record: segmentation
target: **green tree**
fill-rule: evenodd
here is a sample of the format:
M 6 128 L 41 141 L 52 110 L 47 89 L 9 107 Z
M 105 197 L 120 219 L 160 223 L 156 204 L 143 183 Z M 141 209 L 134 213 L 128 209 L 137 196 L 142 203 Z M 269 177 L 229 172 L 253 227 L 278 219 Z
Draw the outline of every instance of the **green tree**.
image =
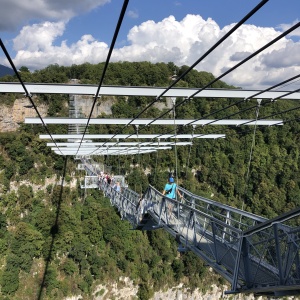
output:
M 57 270 L 51 265 L 49 265 L 47 269 L 45 271 L 44 286 L 48 295 L 50 294 L 52 290 L 58 286 L 57 274 Z
M 62 270 L 63 270 L 65 274 L 70 276 L 77 272 L 78 271 L 78 267 L 72 259 L 68 259 L 68 257 L 63 264 L 62 266 Z
M 34 160 L 32 156 L 30 155 L 24 155 L 21 160 L 19 164 L 19 173 L 20 175 L 24 175 L 27 174 L 30 169 L 34 167 Z
M 149 286 L 149 285 L 145 283 L 142 283 L 139 285 L 139 289 L 137 294 L 138 298 L 138 299 L 143 300 L 147 300 L 153 297 L 154 293 L 153 289 L 150 287 Z
M 7 223 L 5 215 L 0 212 L 0 239 L 4 237 L 6 235 L 7 231 Z
M 31 208 L 34 196 L 32 187 L 24 184 L 23 184 L 19 187 L 18 192 L 18 198 L 21 209 L 26 209 Z
M 4 294 L 8 295 L 12 295 L 18 290 L 19 284 L 19 269 L 16 267 L 7 266 L 4 270 L 1 280 L 1 292 Z
M 32 261 L 34 257 L 40 257 L 43 248 L 44 240 L 42 234 L 35 230 L 33 226 L 27 223 L 23 222 L 19 222 L 16 227 L 16 230 L 13 236 L 11 244 L 11 252 L 17 256 L 22 258 L 20 265 L 22 269 L 28 272 L 30 269 Z

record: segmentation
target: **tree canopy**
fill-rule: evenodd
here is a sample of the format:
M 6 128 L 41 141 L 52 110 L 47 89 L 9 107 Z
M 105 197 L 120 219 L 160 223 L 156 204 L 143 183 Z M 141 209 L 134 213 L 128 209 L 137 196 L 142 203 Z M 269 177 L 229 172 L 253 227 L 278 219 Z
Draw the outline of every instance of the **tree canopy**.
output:
M 98 190 L 88 190 L 84 196 L 79 184 L 84 174 L 76 169 L 76 161 L 68 160 L 53 153 L 37 135 L 39 129 L 23 124 L 17 132 L 0 134 L 1 149 L 0 154 L 0 250 L 3 267 L 0 271 L 1 292 L 0 298 L 23 299 L 25 293 L 34 300 L 40 292 L 44 299 L 59 299 L 75 293 L 83 293 L 87 298 L 97 284 L 124 276 L 130 277 L 139 287 L 138 298 L 149 299 L 156 290 L 183 282 L 192 288 L 199 287 L 205 288 L 216 276 L 208 272 L 201 260 L 191 253 L 177 254 L 177 243 L 163 230 L 144 232 L 130 230 L 130 224 L 121 220 L 117 212 Z M 130 188 L 141 194 L 149 183 L 162 190 L 170 172 L 175 172 L 180 185 L 194 193 L 270 218 L 287 211 L 300 205 L 299 144 L 300 126 L 298 122 L 299 114 L 296 101 L 280 100 L 260 107 L 259 117 L 273 115 L 277 119 L 282 118 L 286 121 L 283 126 L 259 127 L 248 126 L 232 127 L 197 127 L 194 133 L 213 133 L 221 130 L 227 138 L 214 140 L 193 139 L 193 146 L 177 147 L 177 170 L 175 166 L 175 149 L 144 155 L 96 158 L 111 166 L 113 173 L 125 175 Z M 110 64 L 104 81 L 105 85 L 152 86 L 166 86 L 172 82 L 172 76 L 183 74 L 188 66 L 177 67 L 173 63 L 119 62 Z M 203 118 L 216 111 L 210 118 L 223 118 L 234 114 L 234 119 L 255 118 L 257 108 L 250 108 L 255 104 L 252 100 L 236 105 L 233 99 L 200 99 L 189 101 L 176 109 L 176 117 L 181 118 Z M 105 63 L 93 65 L 87 63 L 68 67 L 53 65 L 31 73 L 25 66 L 20 69 L 21 76 L 28 82 L 64 83 L 76 78 L 82 83 L 98 84 Z M 146 97 L 118 97 L 112 106 L 113 118 L 132 118 L 153 100 Z M 68 112 L 66 105 L 67 97 L 61 96 L 43 95 L 37 100 L 49 104 L 48 116 L 65 116 Z M 215 78 L 212 74 L 194 70 L 179 82 L 178 86 L 201 88 Z M 90 126 L 90 132 L 115 133 L 121 126 Z M 144 117 L 156 117 L 162 113 L 156 106 L 146 111 Z M 183 127 L 176 127 L 177 133 L 191 133 L 193 129 L 189 126 Z M 218 80 L 212 87 L 219 88 L 234 88 Z M 5 104 L 11 104 L 15 97 L 0 95 Z M 15 76 L 4 76 L 1 81 L 16 81 Z M 59 185 L 65 170 L 65 186 Z M 154 127 L 148 127 L 144 132 L 155 133 Z M 73 178 L 78 179 L 76 187 L 70 185 Z M 125 131 L 132 134 L 135 129 L 129 126 Z M 67 131 L 67 128 L 58 127 L 57 132 Z M 172 125 L 165 130 L 174 130 Z M 227 105 L 231 108 L 222 111 Z

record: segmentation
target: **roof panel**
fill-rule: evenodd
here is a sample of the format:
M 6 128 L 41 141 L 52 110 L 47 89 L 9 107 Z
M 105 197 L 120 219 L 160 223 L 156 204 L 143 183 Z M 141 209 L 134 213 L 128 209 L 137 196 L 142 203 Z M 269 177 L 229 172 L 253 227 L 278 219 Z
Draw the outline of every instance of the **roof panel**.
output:
M 25 83 L 27 90 L 32 94 L 67 94 L 90 95 L 95 95 L 97 91 L 98 86 L 94 85 L 51 84 Z M 166 88 L 158 87 L 142 87 L 108 86 L 101 86 L 99 96 L 103 95 L 124 96 L 149 96 L 155 98 L 165 91 Z M 247 98 L 260 92 L 259 90 L 226 89 L 205 89 L 193 97 L 197 98 L 201 97 L 212 98 Z M 189 97 L 198 91 L 200 89 L 184 88 L 172 88 L 165 93 L 164 97 Z M 0 93 L 5 93 L 7 92 L 24 94 L 24 89 L 20 83 L 0 83 Z M 273 99 L 290 92 L 288 91 L 267 91 L 255 97 L 262 99 Z M 300 100 L 300 93 L 296 92 L 284 97 L 284 99 L 293 99 Z
M 71 151 L 78 150 L 78 149 L 83 152 L 86 151 L 104 151 L 108 150 L 115 151 L 142 150 L 140 151 L 152 149 L 155 150 L 163 150 L 172 149 L 172 147 L 165 146 L 161 147 L 150 147 L 152 146 L 146 147 L 119 147 L 115 146 L 117 147 L 108 147 L 110 148 L 104 147 L 62 147 L 51 147 L 51 150 L 57 150 L 59 149 L 61 151 Z
M 149 149 L 147 150 L 142 150 L 120 151 L 116 151 L 112 150 L 112 151 L 107 150 L 103 151 L 94 151 L 96 152 L 90 151 L 75 151 L 77 150 L 71 151 L 64 151 L 54 150 L 55 153 L 61 155 L 71 155 L 73 156 L 78 155 L 82 156 L 87 155 L 125 155 L 142 154 L 154 152 L 158 151 L 154 149 Z
M 156 146 L 158 147 L 171 145 L 169 146 L 175 145 L 175 142 L 126 142 L 118 142 L 120 143 L 114 142 L 92 142 L 87 144 L 90 146 L 102 146 L 109 147 L 117 145 L 122 146 L 135 146 L 140 145 L 141 147 L 148 146 Z M 57 142 L 59 143 L 47 143 L 47 146 L 56 147 L 54 146 L 62 147 L 77 146 L 77 148 L 80 144 L 79 142 L 77 143 L 65 142 L 67 143 Z M 192 145 L 192 142 L 176 142 L 176 145 L 179 146 Z
M 180 139 L 203 138 L 214 138 L 212 139 L 221 138 L 225 138 L 225 134 L 185 134 L 176 135 L 172 134 L 141 134 L 137 135 L 135 134 L 131 135 L 127 134 L 115 134 L 117 135 L 109 134 L 86 134 L 83 136 L 87 139 L 128 139 L 126 138 L 135 139 L 154 139 L 159 137 L 161 139 L 175 138 Z M 52 137 L 54 140 L 59 139 L 75 139 L 79 140 L 82 139 L 83 135 L 81 134 L 53 134 Z M 43 135 L 39 135 L 40 139 L 51 139 L 50 135 L 42 134 Z
M 212 125 L 232 125 L 236 126 L 245 125 L 263 125 L 267 126 L 274 125 L 282 125 L 282 120 L 261 120 L 247 119 L 241 120 L 243 119 L 213 120 L 204 120 L 182 119 L 175 119 L 175 121 L 172 119 L 159 119 L 154 121 L 153 119 L 137 119 L 132 121 L 132 119 L 119 119 L 115 118 L 99 119 L 95 118 L 90 120 L 89 124 L 108 125 L 125 125 L 130 123 L 130 121 L 132 125 L 146 125 L 150 123 L 153 125 L 174 125 L 174 123 L 177 125 L 186 125 L 192 123 L 195 125 L 202 125 L 202 126 L 207 124 Z M 88 119 L 86 118 L 43 118 L 43 122 L 46 124 L 74 124 L 87 125 Z M 42 124 L 41 119 L 37 118 L 25 118 L 25 124 Z

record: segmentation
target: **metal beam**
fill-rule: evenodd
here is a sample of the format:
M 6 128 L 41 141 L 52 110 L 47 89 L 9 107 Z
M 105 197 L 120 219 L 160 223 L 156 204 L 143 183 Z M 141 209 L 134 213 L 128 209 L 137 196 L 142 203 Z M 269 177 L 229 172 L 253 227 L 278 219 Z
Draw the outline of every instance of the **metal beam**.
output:
M 117 145 L 122 146 L 138 146 L 138 145 L 142 147 L 147 146 L 159 147 L 164 146 L 170 146 L 175 145 L 175 142 L 118 142 L 120 143 L 114 142 L 89 142 L 88 145 L 93 146 L 104 146 L 109 147 Z M 67 143 L 61 142 L 62 143 L 58 142 L 59 143 L 48 143 L 45 145 L 52 147 L 58 146 L 59 147 L 79 146 L 81 142 L 73 142 L 75 143 L 69 142 L 65 142 Z M 192 142 L 176 142 L 176 146 L 181 146 L 192 145 Z M 81 144 L 82 148 L 85 145 Z
M 225 134 L 193 134 L 195 135 L 189 134 L 180 134 L 175 136 L 174 134 L 138 134 L 140 135 L 132 134 L 133 135 L 127 134 L 115 134 L 117 135 L 111 134 L 86 134 L 84 137 L 88 139 L 128 139 L 126 138 L 133 139 L 153 139 L 157 138 L 164 139 L 173 138 L 180 139 L 203 138 L 209 138 L 214 139 L 221 138 L 225 138 Z M 83 136 L 82 134 L 53 134 L 52 137 L 54 139 L 75 139 L 80 140 Z M 51 139 L 50 135 L 46 135 L 44 134 L 39 136 L 40 139 Z
M 127 155 L 142 154 L 154 152 L 158 151 L 156 149 L 140 150 L 137 149 L 133 150 L 120 151 L 112 150 L 113 151 L 107 150 L 106 149 L 102 151 L 85 151 L 79 150 L 77 153 L 77 150 L 72 150 L 68 151 L 64 150 L 62 151 L 54 150 L 55 153 L 59 155 L 68 155 L 73 156 L 78 155 L 76 156 L 95 155 Z
M 88 95 L 94 96 L 96 94 L 98 86 L 94 85 L 55 84 L 25 83 L 27 90 L 32 94 L 65 94 Z M 137 87 L 115 86 L 102 86 L 100 90 L 99 96 L 103 95 L 120 96 L 143 96 L 156 97 L 166 90 L 162 87 Z M 247 98 L 261 91 L 258 90 L 226 89 L 225 89 L 205 89 L 197 94 L 194 98 Z M 200 89 L 190 88 L 173 88 L 166 92 L 164 97 L 189 97 L 198 91 Z M 0 83 L 0 93 L 19 93 L 24 94 L 24 90 L 20 83 Z M 269 91 L 259 94 L 258 98 L 263 99 L 273 99 L 285 94 L 290 91 Z M 283 97 L 283 99 L 291 99 L 300 100 L 300 91 Z
M 125 125 L 132 121 L 131 125 L 147 125 L 151 122 L 151 125 L 175 125 L 184 125 L 188 124 L 193 123 L 193 125 L 202 125 L 202 126 L 207 124 L 212 125 L 230 125 L 239 126 L 244 124 L 247 125 L 262 125 L 266 126 L 277 125 L 282 125 L 283 120 L 261 120 L 245 119 L 211 120 L 204 120 L 182 119 L 159 119 L 153 122 L 153 119 L 137 119 L 133 121 L 130 119 L 106 118 L 104 119 L 92 118 L 89 123 L 90 125 L 94 124 L 101 125 Z M 46 124 L 64 124 L 71 125 L 69 124 L 86 125 L 88 121 L 88 118 L 43 118 L 43 122 Z M 25 124 L 42 124 L 41 119 L 37 118 L 25 118 Z
M 172 147 L 165 146 L 161 147 L 137 147 L 121 147 L 115 146 L 113 147 L 108 147 L 110 148 L 104 147 L 80 147 L 80 149 L 79 150 L 83 152 L 86 151 L 105 151 L 109 149 L 109 150 L 116 151 L 124 151 L 139 150 L 137 149 L 144 150 L 150 150 L 148 149 L 155 150 L 163 150 L 172 149 Z M 59 149 L 61 151 L 73 151 L 78 149 L 79 148 L 74 146 L 72 147 L 51 147 L 51 150 L 57 150 Z

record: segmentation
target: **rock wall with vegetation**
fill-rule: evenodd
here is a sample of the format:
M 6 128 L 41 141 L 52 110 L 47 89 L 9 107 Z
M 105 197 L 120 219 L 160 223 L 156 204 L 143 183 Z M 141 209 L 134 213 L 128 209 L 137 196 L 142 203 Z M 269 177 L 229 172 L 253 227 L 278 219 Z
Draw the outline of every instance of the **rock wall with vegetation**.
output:
M 62 299 L 74 295 L 82 295 L 83 299 L 90 299 L 99 285 L 117 281 L 121 277 L 129 278 L 138 287 L 137 294 L 138 299 L 150 299 L 156 291 L 167 289 L 181 284 L 192 291 L 198 288 L 205 293 L 214 282 L 221 287 L 227 282 L 209 270 L 192 252 L 178 253 L 176 242 L 163 230 L 147 232 L 133 231 L 128 223 L 122 220 L 106 198 L 97 190 L 82 191 L 79 186 L 84 174 L 76 170 L 76 161 L 55 155 L 38 136 L 43 130 L 42 126 L 20 125 L 12 132 L 0 132 L 0 299 Z M 143 191 L 149 183 L 162 190 L 169 172 L 176 171 L 180 185 L 194 193 L 240 208 L 270 218 L 300 205 L 299 147 L 300 127 L 298 122 L 299 114 L 296 101 L 280 101 L 260 107 L 260 117 L 277 114 L 275 118 L 283 118 L 288 121 L 282 126 L 258 127 L 254 137 L 254 128 L 249 126 L 233 127 L 219 127 L 207 126 L 195 129 L 197 133 L 226 133 L 226 139 L 216 140 L 194 139 L 192 147 L 177 147 L 178 170 L 175 170 L 175 156 L 174 149 L 142 156 L 94 158 L 112 166 L 114 174 L 124 174 L 130 187 L 138 192 Z M 180 68 L 172 64 L 130 63 L 111 63 L 104 84 L 109 85 L 127 85 L 168 86 L 174 71 L 179 75 L 186 71 L 186 65 Z M 220 110 L 209 118 L 225 118 L 234 114 L 234 118 L 255 118 L 256 110 L 255 102 L 249 101 L 222 111 L 224 107 L 235 103 L 235 99 L 195 99 L 176 109 L 177 118 L 201 118 Z M 39 82 L 62 83 L 76 77 L 82 83 L 97 84 L 104 64 L 93 65 L 85 64 L 68 67 L 51 66 L 31 74 L 26 67 L 22 67 L 22 76 L 25 82 Z M 154 99 L 144 97 L 116 97 L 108 110 L 100 112 L 102 116 L 132 118 Z M 36 99 L 39 108 L 45 107 L 43 113 L 49 116 L 68 116 L 68 95 L 39 95 Z M 214 78 L 212 74 L 194 71 L 179 82 L 179 86 L 200 88 Z M 158 105 L 146 111 L 143 118 L 157 117 L 169 105 L 164 98 Z M 90 133 L 114 133 L 121 128 L 116 125 L 110 127 L 93 125 L 88 128 Z M 1 102 L 11 108 L 19 95 L 0 95 Z M 68 128 L 62 124 L 53 130 L 58 133 L 66 133 Z M 178 133 L 191 133 L 192 129 L 188 126 L 177 128 Z M 231 88 L 223 82 L 218 81 L 211 87 L 220 88 Z M 143 133 L 155 133 L 155 127 L 146 127 Z M 1 81 L 16 81 L 15 76 L 5 76 Z M 255 140 L 251 163 L 249 159 L 253 136 Z M 133 133 L 135 129 L 131 126 L 126 132 Z M 172 126 L 165 130 L 174 130 Z

